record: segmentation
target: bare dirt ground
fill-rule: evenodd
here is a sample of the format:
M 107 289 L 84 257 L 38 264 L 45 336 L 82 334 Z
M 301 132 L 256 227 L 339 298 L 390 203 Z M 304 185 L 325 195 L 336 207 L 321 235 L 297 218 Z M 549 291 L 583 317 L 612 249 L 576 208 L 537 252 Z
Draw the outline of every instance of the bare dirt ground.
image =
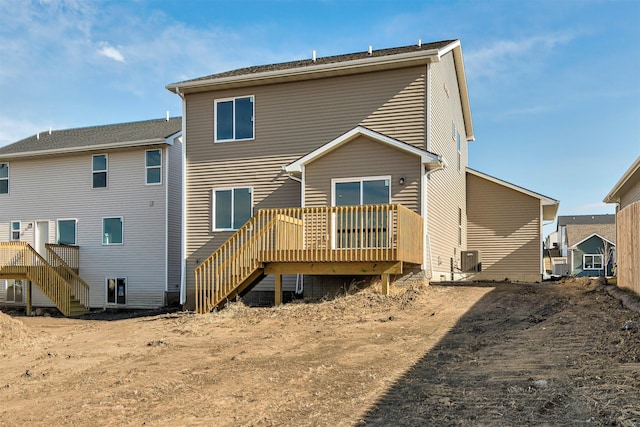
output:
M 0 315 L 0 426 L 104 425 L 199 426 L 476 426 L 640 425 L 640 313 L 626 309 L 601 286 L 582 280 L 540 285 L 490 284 L 467 286 L 419 286 L 393 289 L 393 296 L 383 297 L 375 287 L 327 301 L 290 303 L 277 308 L 250 308 L 237 303 L 219 312 L 206 315 L 174 313 L 115 320 L 75 319 Z

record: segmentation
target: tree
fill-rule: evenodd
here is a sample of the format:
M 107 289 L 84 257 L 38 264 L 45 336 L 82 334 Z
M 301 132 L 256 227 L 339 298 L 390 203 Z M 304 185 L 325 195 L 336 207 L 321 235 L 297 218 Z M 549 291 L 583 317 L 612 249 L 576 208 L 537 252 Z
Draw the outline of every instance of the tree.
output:
M 608 240 L 602 239 L 602 243 L 603 243 L 602 247 L 598 249 L 598 254 L 602 255 L 603 269 L 603 276 L 607 277 L 607 268 L 610 262 L 613 261 L 614 247 Z

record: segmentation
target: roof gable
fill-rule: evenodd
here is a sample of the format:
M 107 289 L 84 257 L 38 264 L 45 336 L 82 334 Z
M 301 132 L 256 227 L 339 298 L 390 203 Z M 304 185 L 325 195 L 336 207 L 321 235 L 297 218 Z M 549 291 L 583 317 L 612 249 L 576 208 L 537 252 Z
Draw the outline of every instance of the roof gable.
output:
M 340 136 L 284 167 L 285 171 L 289 173 L 301 173 L 304 166 L 348 143 L 360 136 L 366 137 L 372 140 L 399 150 L 419 157 L 422 164 L 434 167 L 440 166 L 444 163 L 441 157 L 433 153 L 418 148 L 414 146 L 384 135 L 362 126 L 358 126 L 353 129 Z
M 616 227 L 615 223 L 608 223 L 604 224 L 565 224 L 566 234 L 566 243 L 568 247 L 572 247 L 576 245 L 580 242 L 593 235 L 596 234 L 602 237 L 614 244 L 616 243 Z
M 181 133 L 182 123 L 181 117 L 167 119 L 161 119 L 106 125 L 42 132 L 1 148 L 0 149 L 0 159 L 5 159 L 98 150 L 141 146 L 165 143 L 170 143 L 169 138 Z
M 570 249 L 574 249 L 578 247 L 578 246 L 594 237 L 596 237 L 602 240 L 607 242 L 612 245 L 615 246 L 615 242 L 611 241 L 608 239 L 602 236 L 597 233 L 592 233 L 592 234 L 586 237 L 581 240 L 570 246 Z
M 539 199 L 543 208 L 543 220 L 547 220 L 550 221 L 555 219 L 559 205 L 559 201 L 543 195 L 524 188 L 508 182 L 483 173 L 467 167 L 465 171 L 469 174 L 474 175 L 519 192 L 535 198 Z

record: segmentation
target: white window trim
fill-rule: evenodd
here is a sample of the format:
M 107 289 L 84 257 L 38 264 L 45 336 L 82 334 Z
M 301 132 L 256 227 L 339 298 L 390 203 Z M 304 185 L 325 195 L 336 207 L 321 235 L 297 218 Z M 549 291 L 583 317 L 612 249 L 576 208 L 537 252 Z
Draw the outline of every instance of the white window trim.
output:
M 249 186 L 241 186 L 237 187 L 231 187 L 215 188 L 211 190 L 211 196 L 212 200 L 211 207 L 211 213 L 210 217 L 212 222 L 211 225 L 211 231 L 217 232 L 222 231 L 235 231 L 239 228 L 233 228 L 233 223 L 231 228 L 216 228 L 215 223 L 216 225 L 215 211 L 216 213 L 216 200 L 215 193 L 218 191 L 231 191 L 232 196 L 231 209 L 232 209 L 231 214 L 232 221 L 233 221 L 234 197 L 234 190 L 239 189 L 249 189 L 251 197 L 250 206 L 250 218 L 253 217 L 254 201 L 253 197 L 254 197 L 253 187 Z
M 462 147 L 461 136 L 459 132 L 458 131 L 457 138 L 457 150 L 458 172 L 462 173 Z
M 10 185 L 10 176 L 11 172 L 10 171 L 10 167 L 8 162 L 0 162 L 1 164 L 5 164 L 7 168 L 7 177 L 5 178 L 0 178 L 0 181 L 7 181 L 7 193 L 0 193 L 0 196 L 9 195 L 11 190 Z
M 122 307 L 127 306 L 128 281 L 128 277 L 108 276 L 105 279 L 105 305 L 111 307 L 115 307 L 117 306 Z M 118 279 L 124 280 L 125 284 L 125 303 L 121 304 L 117 302 L 117 283 Z M 110 279 L 115 280 L 116 285 L 116 289 L 115 302 L 112 303 L 108 302 L 108 284 Z
M 60 218 L 56 220 L 56 241 L 58 245 L 59 243 L 60 237 L 59 222 L 62 221 L 74 221 L 74 225 L 75 231 L 74 230 L 75 242 L 71 245 L 73 246 L 77 246 L 78 237 L 77 230 L 78 232 L 77 226 L 78 220 L 75 218 Z
M 243 96 L 239 96 L 226 98 L 216 99 L 214 102 L 214 143 L 220 143 L 240 141 L 246 141 L 255 140 L 255 95 L 245 95 Z M 235 100 L 244 98 L 251 98 L 253 107 L 252 118 L 251 120 L 252 124 L 252 138 L 241 138 L 239 139 L 235 137 Z M 233 114 L 232 118 L 233 126 L 233 138 L 229 139 L 218 139 L 217 134 L 217 129 L 218 123 L 217 116 L 218 104 L 223 102 L 227 102 L 229 101 L 233 101 Z
M 582 267 L 583 265 L 583 270 L 603 270 L 604 268 L 604 258 L 602 254 L 583 254 L 583 260 Z M 601 267 L 599 268 L 594 267 L 588 268 L 586 266 L 586 257 L 593 257 L 593 265 L 597 264 L 596 263 L 595 261 L 595 257 L 600 257 L 600 263 Z
M 124 217 L 122 216 L 105 216 L 107 217 L 102 217 L 102 221 L 101 228 L 102 232 L 101 236 L 101 240 L 102 246 L 120 246 L 124 245 L 124 236 L 125 232 Z M 120 243 L 104 243 L 104 236 L 105 232 L 104 227 L 104 220 L 107 219 L 114 219 L 118 217 L 121 221 L 122 227 L 122 242 Z
M 109 163 L 108 154 L 104 153 L 102 154 L 96 154 L 92 155 L 91 160 L 92 171 L 91 182 L 91 188 L 95 190 L 97 189 L 98 190 L 109 187 L 109 173 L 108 171 L 109 167 Z M 95 173 L 102 173 L 102 172 L 106 173 L 106 183 L 105 187 L 94 187 L 93 182 L 93 178 Z M 94 157 L 98 157 L 99 156 L 105 156 L 106 166 L 104 170 L 94 170 L 94 163 L 93 161 Z
M 462 208 L 458 207 L 458 217 L 459 221 L 458 222 L 458 246 L 462 248 L 463 236 L 463 213 Z
M 359 182 L 362 184 L 363 182 L 368 181 L 388 180 L 389 184 L 388 188 L 389 192 L 389 203 L 391 203 L 392 197 L 391 189 L 392 185 L 391 176 L 387 175 L 388 176 L 373 176 L 359 177 L 339 178 L 335 178 L 331 180 L 331 206 L 335 206 L 335 198 L 336 194 L 335 188 L 335 184 L 340 183 L 346 183 Z M 362 195 L 363 187 L 361 184 L 360 190 L 360 203 L 362 200 Z
M 163 181 L 163 149 L 150 149 L 145 151 L 145 185 L 153 186 L 162 185 Z M 160 151 L 160 165 L 156 166 L 147 166 L 147 152 L 151 151 Z M 160 182 L 154 183 L 148 183 L 148 171 L 151 169 L 160 169 Z
M 10 237 L 9 235 L 10 241 L 20 241 L 21 236 L 22 234 L 22 230 L 21 221 L 13 220 L 15 221 L 10 221 Z M 13 224 L 17 224 L 16 223 L 18 224 L 18 239 L 14 239 L 13 234 L 15 230 L 13 228 Z

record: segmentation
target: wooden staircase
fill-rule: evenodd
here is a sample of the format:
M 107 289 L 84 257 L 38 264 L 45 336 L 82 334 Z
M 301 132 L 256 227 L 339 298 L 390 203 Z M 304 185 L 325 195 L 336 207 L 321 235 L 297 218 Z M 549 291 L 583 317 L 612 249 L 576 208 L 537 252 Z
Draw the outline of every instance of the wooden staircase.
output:
M 87 313 L 89 309 L 89 287 L 55 250 L 56 245 L 47 245 L 47 252 L 49 261 L 45 260 L 31 245 L 25 242 L 0 242 L 0 278 L 9 279 L 25 279 L 30 281 L 38 287 L 55 305 L 65 316 L 77 316 Z
M 402 273 L 402 263 L 421 264 L 423 257 L 423 221 L 421 216 L 399 204 L 383 205 L 269 209 L 261 210 L 239 229 L 195 269 L 195 310 L 201 314 L 224 306 L 227 302 L 247 293 L 267 274 L 276 274 L 276 290 L 282 274 L 312 274 L 321 275 L 332 274 L 355 275 L 394 274 Z

